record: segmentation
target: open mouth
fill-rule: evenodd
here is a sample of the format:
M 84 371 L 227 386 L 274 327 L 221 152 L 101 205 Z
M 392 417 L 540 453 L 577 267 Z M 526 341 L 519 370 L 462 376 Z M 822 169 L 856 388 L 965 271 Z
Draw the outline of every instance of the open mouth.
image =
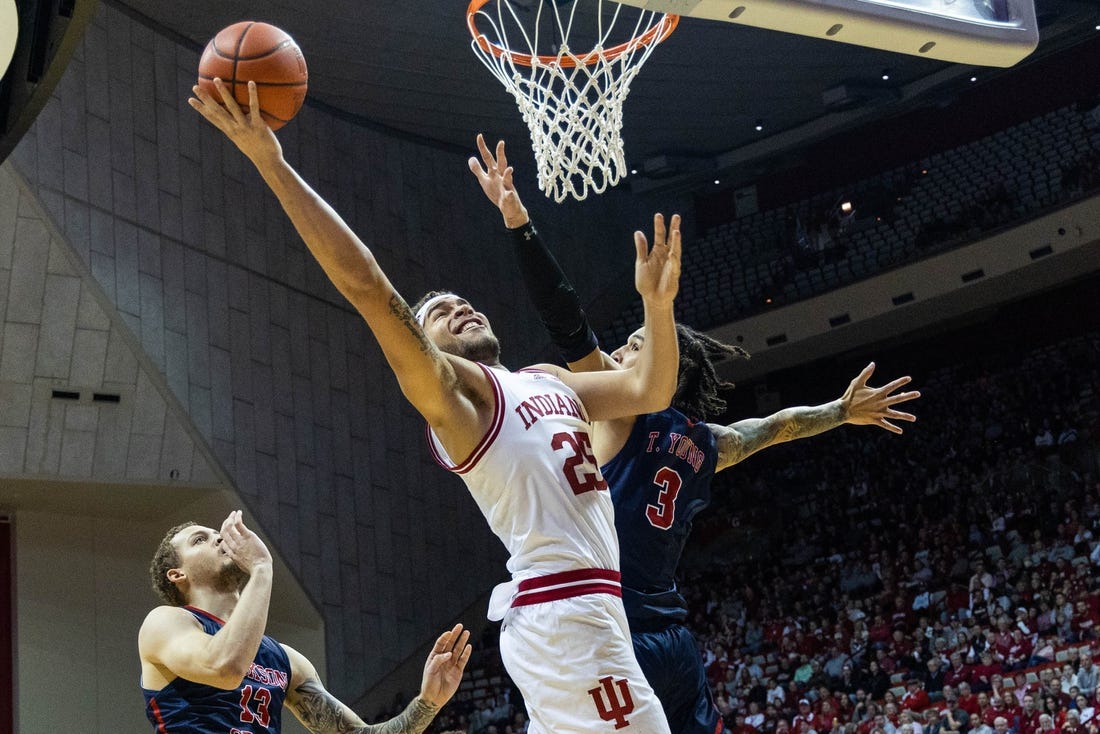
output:
M 477 321 L 472 320 L 464 323 L 458 328 L 457 333 L 462 334 L 477 328 L 485 329 L 484 325 Z

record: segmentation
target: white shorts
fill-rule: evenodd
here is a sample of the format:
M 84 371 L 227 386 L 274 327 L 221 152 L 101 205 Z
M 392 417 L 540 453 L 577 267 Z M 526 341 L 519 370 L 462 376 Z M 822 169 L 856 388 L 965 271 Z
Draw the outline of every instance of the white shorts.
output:
M 500 638 L 501 655 L 506 669 L 523 696 L 530 720 L 529 734 L 591 734 L 597 732 L 610 733 L 625 729 L 624 734 L 669 734 L 670 730 L 660 703 L 647 682 L 636 660 L 621 599 L 611 594 L 597 593 L 512 608 L 505 617 Z

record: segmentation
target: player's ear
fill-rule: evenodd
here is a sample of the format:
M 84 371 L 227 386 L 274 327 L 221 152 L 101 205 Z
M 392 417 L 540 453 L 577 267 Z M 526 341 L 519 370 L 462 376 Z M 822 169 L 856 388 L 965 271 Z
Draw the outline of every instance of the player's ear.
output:
M 169 581 L 173 583 L 177 583 L 187 578 L 186 575 L 180 568 L 172 568 L 167 571 L 166 575 Z

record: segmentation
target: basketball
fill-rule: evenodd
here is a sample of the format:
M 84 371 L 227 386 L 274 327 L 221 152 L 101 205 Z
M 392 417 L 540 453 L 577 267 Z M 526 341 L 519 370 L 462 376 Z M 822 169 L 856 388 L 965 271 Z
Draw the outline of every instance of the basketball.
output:
M 220 77 L 244 112 L 249 112 L 249 95 L 247 82 L 256 82 L 261 115 L 272 130 L 278 130 L 295 116 L 304 102 L 307 89 L 307 66 L 301 50 L 292 38 L 279 28 L 263 22 L 242 21 L 222 29 L 207 45 L 200 59 L 198 84 L 206 90 L 218 101 L 222 101 L 213 83 L 214 78 Z

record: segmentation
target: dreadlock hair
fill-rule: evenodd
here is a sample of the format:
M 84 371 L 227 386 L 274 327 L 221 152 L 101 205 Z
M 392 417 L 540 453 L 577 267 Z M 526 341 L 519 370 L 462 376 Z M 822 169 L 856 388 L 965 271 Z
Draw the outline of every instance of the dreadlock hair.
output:
M 192 520 L 180 524 L 168 530 L 157 549 L 150 565 L 150 574 L 153 588 L 157 595 L 165 604 L 173 606 L 182 606 L 187 603 L 178 587 L 167 578 L 167 571 L 179 566 L 179 555 L 172 541 L 181 530 L 196 525 Z
M 739 346 L 726 344 L 681 324 L 676 324 L 679 350 L 678 383 L 671 405 L 692 419 L 706 420 L 724 410 L 727 402 L 718 395 L 719 389 L 733 389 L 734 383 L 721 381 L 716 374 L 715 364 L 729 357 L 748 359 L 750 354 Z

